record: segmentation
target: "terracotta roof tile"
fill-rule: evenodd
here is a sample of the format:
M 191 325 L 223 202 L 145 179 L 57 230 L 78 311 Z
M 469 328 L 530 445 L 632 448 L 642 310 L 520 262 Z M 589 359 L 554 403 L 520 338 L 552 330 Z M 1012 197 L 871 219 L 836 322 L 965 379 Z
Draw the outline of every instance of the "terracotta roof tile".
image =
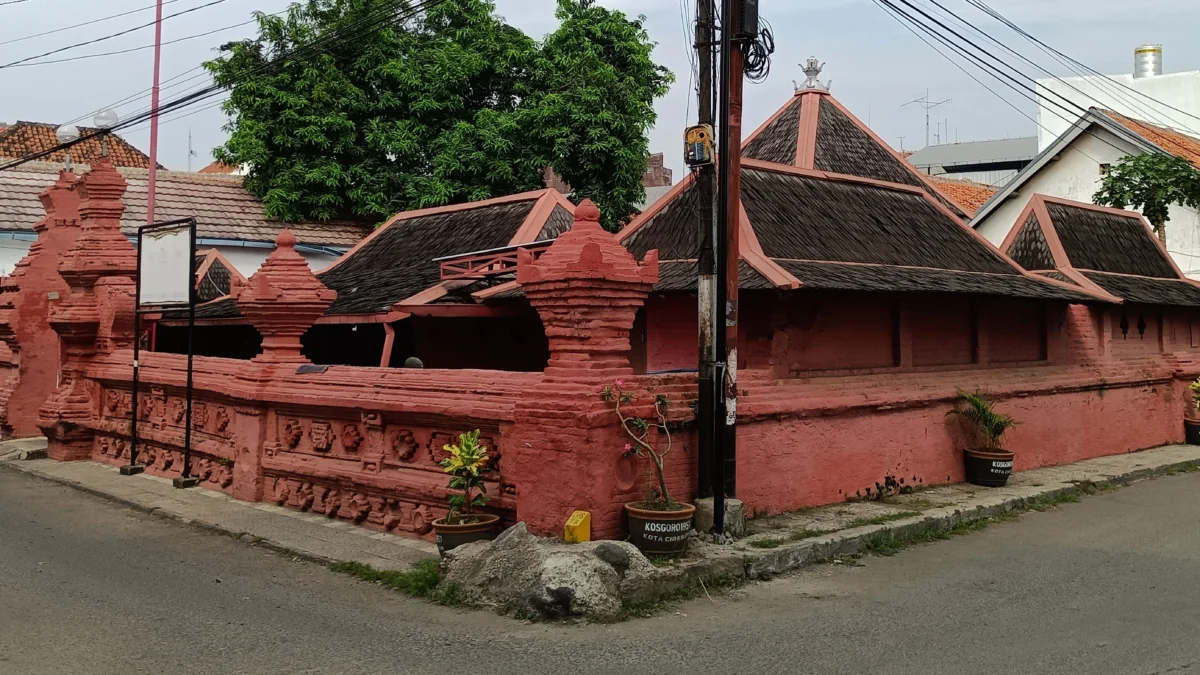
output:
M 238 167 L 218 162 L 214 162 L 197 171 L 198 173 L 205 174 L 232 174 L 236 171 Z
M 1103 110 L 1103 114 L 1159 147 L 1163 150 L 1188 161 L 1200 169 L 1200 139 L 1160 126 L 1127 117 L 1111 111 Z
M 930 176 L 930 180 L 945 194 L 952 200 L 961 206 L 967 211 L 969 216 L 973 216 L 996 192 L 996 188 L 972 181 L 959 179 L 953 179 L 935 176 Z
M 12 125 L 0 128 L 0 157 L 19 158 L 51 149 L 59 144 L 55 134 L 57 125 L 44 123 L 19 121 Z M 148 169 L 150 158 L 118 135 L 113 133 L 110 137 L 109 155 L 116 166 Z M 102 151 L 101 139 L 97 137 L 83 141 L 72 148 L 72 161 L 80 163 L 87 163 L 100 156 Z M 59 163 L 65 162 L 65 152 L 60 150 L 45 157 L 40 161 Z M 80 136 L 98 132 L 95 128 L 79 127 Z
M 156 218 L 166 220 L 195 216 L 198 221 L 198 234 L 201 238 L 272 242 L 284 226 L 292 230 L 303 244 L 344 248 L 352 247 L 373 230 L 369 225 L 343 222 L 317 223 L 284 223 L 264 217 L 261 202 L 242 187 L 242 178 L 238 176 L 159 171 L 157 178 Z M 0 230 L 29 231 L 44 212 L 37 195 L 53 182 L 55 175 L 61 167 L 56 164 L 31 162 L 0 173 Z M 128 234 L 134 234 L 138 226 L 145 223 L 148 176 L 147 169 L 120 168 L 128 184 L 122 228 Z M 80 176 L 87 167 L 77 167 Z

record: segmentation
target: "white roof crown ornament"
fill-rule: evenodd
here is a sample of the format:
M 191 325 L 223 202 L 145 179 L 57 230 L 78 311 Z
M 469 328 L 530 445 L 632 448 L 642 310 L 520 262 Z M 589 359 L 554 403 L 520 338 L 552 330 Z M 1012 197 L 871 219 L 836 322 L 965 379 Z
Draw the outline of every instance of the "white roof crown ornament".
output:
M 794 81 L 795 91 L 807 90 L 819 90 L 828 91 L 832 84 L 832 79 L 822 84 L 818 78 L 824 67 L 825 63 L 819 61 L 815 56 L 810 56 L 804 64 L 803 72 L 807 75 L 807 79 L 802 87 Z

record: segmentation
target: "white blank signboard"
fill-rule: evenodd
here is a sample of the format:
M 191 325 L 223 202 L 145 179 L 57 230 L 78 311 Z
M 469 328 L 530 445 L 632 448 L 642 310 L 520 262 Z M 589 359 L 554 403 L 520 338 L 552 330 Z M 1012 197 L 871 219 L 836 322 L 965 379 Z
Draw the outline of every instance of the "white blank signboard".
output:
M 189 224 L 184 224 L 176 228 L 143 231 L 141 237 L 140 257 L 141 283 L 139 305 L 186 305 L 190 298 L 190 290 L 193 283 L 193 253 Z

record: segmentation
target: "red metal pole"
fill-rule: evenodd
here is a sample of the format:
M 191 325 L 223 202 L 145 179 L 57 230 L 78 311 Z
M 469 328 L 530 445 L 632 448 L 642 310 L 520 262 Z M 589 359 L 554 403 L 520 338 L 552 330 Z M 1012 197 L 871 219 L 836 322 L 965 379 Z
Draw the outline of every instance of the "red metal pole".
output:
M 160 65 L 162 36 L 162 10 L 163 0 L 157 0 L 156 7 L 155 40 L 153 66 L 153 76 L 151 112 L 148 191 L 147 202 L 147 224 L 153 224 L 155 220 L 155 204 L 158 138 Z

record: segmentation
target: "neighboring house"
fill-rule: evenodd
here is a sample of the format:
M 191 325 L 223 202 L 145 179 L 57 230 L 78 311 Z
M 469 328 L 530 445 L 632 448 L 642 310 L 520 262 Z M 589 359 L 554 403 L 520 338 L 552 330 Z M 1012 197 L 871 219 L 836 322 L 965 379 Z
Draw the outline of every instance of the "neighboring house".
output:
M 245 165 L 235 166 L 229 165 L 219 162 L 214 162 L 198 170 L 198 173 L 205 174 L 234 175 L 245 175 L 247 172 Z
M 907 160 L 925 175 L 967 180 L 993 186 L 1004 184 L 1032 161 L 1037 155 L 1037 137 L 978 141 L 930 146 L 907 155 Z
M 1073 109 L 1099 108 L 1113 110 L 1122 115 L 1181 130 L 1200 129 L 1200 70 L 1163 74 L 1163 48 L 1158 45 L 1143 45 L 1135 49 L 1133 74 L 1039 79 L 1036 84 L 1038 103 L 1039 151 L 1046 149 L 1072 126 L 1072 120 L 1062 112 L 1065 99 Z
M 1035 193 L 1081 202 L 1090 202 L 1109 168 L 1127 156 L 1151 152 L 1168 152 L 1183 158 L 1200 168 L 1200 139 L 1107 110 L 1091 109 L 980 208 L 971 223 L 988 240 L 998 245 L 1004 241 Z M 1167 231 L 1167 248 L 1177 264 L 1189 277 L 1200 278 L 1200 214 L 1196 210 L 1176 205 L 1171 207 Z
M 673 170 L 666 167 L 664 153 L 656 153 L 649 156 L 642 181 L 646 194 L 645 199 L 636 207 L 639 212 L 644 210 L 666 194 L 674 184 L 673 177 Z M 569 195 L 573 193 L 573 188 L 567 183 L 550 167 L 546 167 L 543 174 L 543 184 L 548 188 L 557 189 L 561 194 Z
M 45 123 L 19 121 L 12 125 L 0 126 L 0 158 L 20 158 L 47 151 L 59 145 L 56 135 L 57 125 Z M 115 166 L 148 169 L 149 157 L 115 133 L 109 136 L 109 155 Z M 73 163 L 86 164 L 100 156 L 103 150 L 100 137 L 92 137 L 77 144 L 70 149 Z M 39 160 L 60 165 L 65 161 L 65 151 L 59 150 Z M 96 133 L 98 129 L 83 127 L 77 127 L 81 136 Z
M 243 188 L 239 176 L 158 171 L 156 194 L 156 219 L 161 221 L 195 216 L 198 222 L 198 249 L 218 249 L 242 275 L 250 276 L 274 248 L 274 240 L 283 226 L 292 229 L 301 243 L 297 248 L 315 271 L 323 269 L 372 231 L 370 226 L 354 223 L 285 223 L 263 217 L 262 203 Z M 0 172 L 0 273 L 8 274 L 36 238 L 32 227 L 45 214 L 38 195 L 53 182 L 62 166 L 55 163 L 32 162 Z M 146 168 L 120 168 L 128 184 L 122 228 L 127 236 L 134 237 L 138 226 L 145 224 L 148 180 Z M 76 165 L 78 176 L 87 170 L 86 166 Z

